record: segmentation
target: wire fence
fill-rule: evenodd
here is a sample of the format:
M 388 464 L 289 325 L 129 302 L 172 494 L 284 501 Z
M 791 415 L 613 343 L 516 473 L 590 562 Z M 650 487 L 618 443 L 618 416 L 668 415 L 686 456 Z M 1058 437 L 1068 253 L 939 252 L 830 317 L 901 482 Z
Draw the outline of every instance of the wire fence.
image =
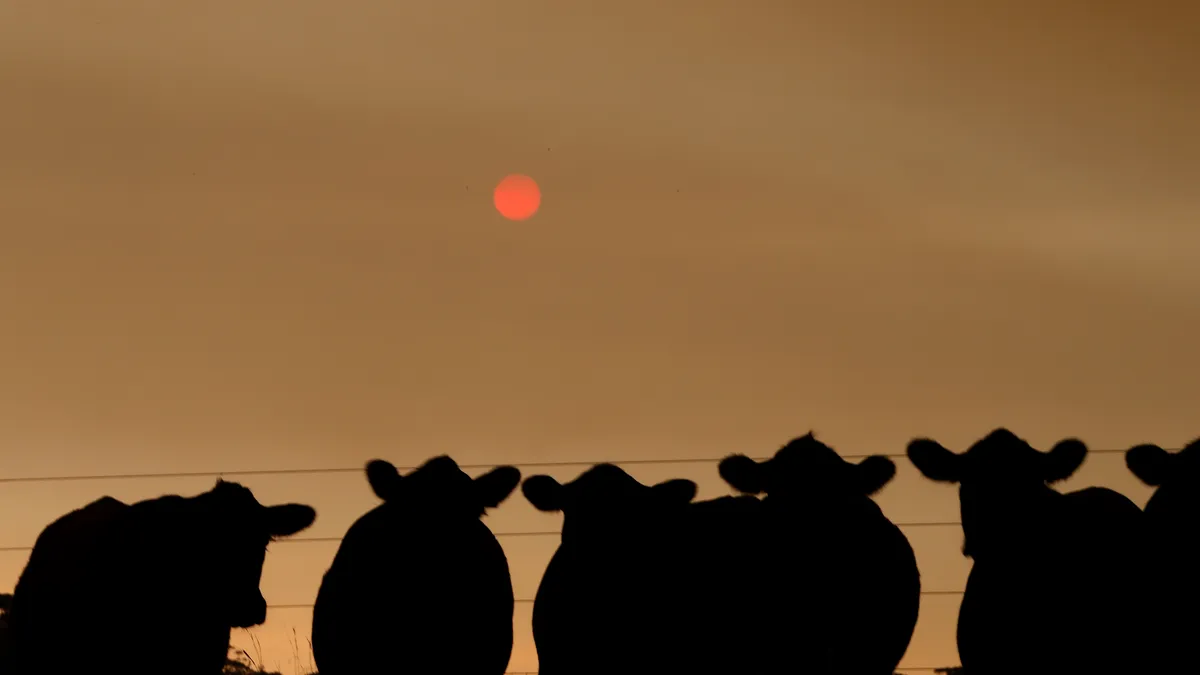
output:
M 343 537 L 295 537 L 291 538 L 281 539 L 272 542 L 272 546 L 284 545 L 338 543 L 342 541 Z M 561 535 L 561 531 L 555 530 L 545 531 L 509 532 L 498 532 L 493 534 L 498 538 L 542 537 L 556 537 Z M 962 524 L 957 521 L 931 521 L 925 522 L 895 523 L 899 528 L 957 527 Z M 29 545 L 24 546 L 10 546 L 0 547 L 0 552 L 24 552 L 31 551 L 33 547 Z
M 157 479 L 273 475 L 314 475 L 364 472 L 364 466 L 347 467 L 175 472 L 5 477 L 0 479 L 0 484 L 76 481 L 92 481 L 138 479 Z M 545 469 L 593 466 L 602 462 L 619 466 L 700 464 L 720 462 L 723 457 L 711 458 L 645 459 L 594 461 L 562 461 L 516 462 L 509 465 L 521 468 Z M 279 544 L 340 543 L 343 537 L 297 537 L 273 542 Z M 921 521 L 896 524 L 903 528 L 960 527 L 961 521 Z M 559 531 L 496 532 L 497 537 L 545 537 L 560 536 Z M 947 666 L 897 667 L 897 673 L 944 672 Z M 907 457 L 904 453 L 841 454 L 844 459 L 861 459 L 870 456 L 883 456 L 895 459 Z M 296 604 L 272 604 L 267 607 L 274 610 L 312 610 L 314 603 Z M 921 590 L 922 596 L 958 596 L 964 593 L 960 590 Z M 490 469 L 503 463 L 488 464 L 459 464 L 463 471 Z M 1096 449 L 1088 451 L 1090 455 L 1125 454 L 1125 449 Z M 32 546 L 0 546 L 0 552 L 27 552 L 32 550 Z M 537 671 L 509 671 L 504 675 L 538 675 Z M 531 598 L 514 599 L 517 604 L 531 604 L 535 600 Z M 402 472 L 414 470 L 418 466 L 396 466 Z M 761 461 L 769 457 L 754 457 Z
M 364 471 L 364 466 L 349 467 L 212 471 L 106 474 L 17 477 L 0 477 L 0 484 L 73 481 L 144 479 L 268 475 L 313 475 L 343 473 L 360 473 Z M 562 468 L 594 465 L 604 463 L 622 466 L 718 463 L 725 457 L 703 458 L 554 461 L 475 464 L 459 464 L 462 470 L 490 469 L 502 465 L 514 466 L 520 468 Z M 881 456 L 895 459 L 908 457 L 905 453 L 878 453 L 838 454 L 845 459 L 860 459 L 872 456 Z M 1088 455 L 1124 454 L 1127 449 L 1090 449 Z M 402 472 L 419 468 L 415 465 L 395 467 Z M 770 457 L 753 457 L 760 462 Z
M 939 673 L 951 671 L 955 667 L 941 666 L 914 666 L 912 667 L 896 667 L 896 673 L 919 672 L 932 672 Z M 506 671 L 503 675 L 539 675 L 538 671 Z
M 896 673 L 919 672 L 948 672 L 953 667 L 941 666 L 914 666 L 912 667 L 896 667 Z M 538 671 L 507 671 L 503 675 L 539 675 Z
M 313 603 L 305 604 L 271 604 L 265 606 L 269 609 L 313 609 Z M 961 596 L 963 591 L 922 591 L 919 595 L 926 596 Z M 519 604 L 533 604 L 533 598 L 518 598 L 511 602 Z
M 226 471 L 68 475 L 0 478 L 0 483 L 33 483 L 42 482 L 185 478 L 198 477 L 268 475 L 313 475 L 363 472 L 365 467 L 334 467 L 336 468 L 272 469 Z M 593 466 L 597 464 L 606 463 L 621 466 L 698 464 L 719 462 L 722 458 L 708 458 L 555 461 L 551 462 L 522 462 L 509 464 L 521 468 L 556 468 Z M 342 537 L 295 537 L 279 540 L 274 544 L 339 543 Z M 895 523 L 902 528 L 943 527 L 961 527 L 961 521 L 929 521 L 923 522 Z M 560 536 L 560 531 L 531 531 L 527 532 L 508 532 L 494 533 L 498 537 L 541 537 Z M 885 456 L 891 458 L 905 458 L 905 453 L 864 453 L 839 455 L 845 459 L 859 459 L 871 456 Z M 491 464 L 467 464 L 459 465 L 462 470 L 475 470 L 490 469 L 503 463 Z M 32 546 L 0 546 L 0 552 L 26 552 L 32 550 Z M 1088 454 L 1123 454 L 1127 450 L 1109 449 L 1090 450 Z M 396 466 L 398 471 L 411 471 L 418 466 Z M 768 457 L 755 457 L 761 461 Z

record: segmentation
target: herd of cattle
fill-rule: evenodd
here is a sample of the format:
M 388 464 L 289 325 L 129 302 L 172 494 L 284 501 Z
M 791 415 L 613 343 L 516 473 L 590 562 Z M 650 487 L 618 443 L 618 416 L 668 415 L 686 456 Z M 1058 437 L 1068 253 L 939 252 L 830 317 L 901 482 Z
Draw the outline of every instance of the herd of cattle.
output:
M 793 440 L 765 462 L 734 454 L 719 463 L 718 474 L 740 495 L 695 502 L 697 484 L 682 478 L 645 486 L 614 465 L 598 464 L 568 483 L 502 466 L 472 480 L 450 457 L 436 457 L 405 476 L 384 460 L 367 464 L 366 479 L 382 503 L 351 525 L 320 587 L 313 614 L 312 645 L 320 675 L 407 674 L 502 675 L 512 651 L 514 595 L 505 553 L 481 517 L 504 502 L 518 485 L 536 510 L 563 513 L 561 544 L 544 573 L 533 606 L 533 630 L 541 675 L 785 673 L 891 675 L 908 648 L 918 615 L 922 584 L 910 542 L 870 498 L 891 481 L 897 467 L 884 455 L 849 463 L 811 434 Z M 959 612 L 957 643 L 964 670 L 972 675 L 1200 673 L 1193 645 L 1200 625 L 1195 543 L 1200 514 L 1200 439 L 1176 454 L 1148 444 L 1127 450 L 1126 465 L 1140 480 L 1157 489 L 1144 510 L 1116 491 L 1093 487 L 1063 494 L 1050 486 L 1071 476 L 1084 461 L 1088 447 L 1072 438 L 1040 451 L 1002 428 L 958 454 L 927 438 L 910 442 L 906 455 L 925 478 L 959 486 L 965 555 L 974 560 Z M 232 628 L 259 625 L 267 613 L 259 583 L 267 544 L 310 527 L 317 512 L 301 504 L 262 506 L 244 486 L 219 480 L 213 490 L 194 497 L 169 496 L 128 504 L 106 497 L 61 517 L 42 532 L 11 596 L 1 669 L 20 675 L 77 675 L 84 673 L 215 675 L 223 668 Z

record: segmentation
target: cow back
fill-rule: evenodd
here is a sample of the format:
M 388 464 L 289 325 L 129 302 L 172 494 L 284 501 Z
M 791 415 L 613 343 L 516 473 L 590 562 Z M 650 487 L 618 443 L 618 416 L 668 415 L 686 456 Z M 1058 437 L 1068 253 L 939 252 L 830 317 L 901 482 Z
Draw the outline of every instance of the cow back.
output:
M 502 675 L 511 654 L 514 598 L 507 559 L 496 537 L 480 520 L 430 521 L 420 518 L 405 518 L 389 511 L 386 504 L 365 515 L 351 527 L 322 583 L 314 610 L 313 647 L 321 673 L 460 672 L 466 675 Z
M 618 537 L 599 539 L 578 538 L 563 542 L 553 556 L 538 588 L 533 613 L 533 628 L 541 675 L 599 675 L 613 672 L 646 673 L 675 672 L 681 656 L 675 648 L 678 628 L 671 619 L 678 613 L 679 581 L 675 562 L 679 557 L 679 521 L 655 520 L 657 527 L 642 529 L 634 526 L 621 530 Z

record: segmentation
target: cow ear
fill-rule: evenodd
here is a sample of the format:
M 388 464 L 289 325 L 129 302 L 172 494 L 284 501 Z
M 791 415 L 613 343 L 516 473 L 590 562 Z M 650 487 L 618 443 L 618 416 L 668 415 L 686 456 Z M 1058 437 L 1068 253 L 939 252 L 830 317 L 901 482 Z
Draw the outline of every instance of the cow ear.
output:
M 1081 440 L 1072 438 L 1062 440 L 1050 450 L 1042 454 L 1043 464 L 1043 480 L 1050 485 L 1067 479 L 1083 464 L 1089 449 Z
M 727 457 L 718 464 L 718 472 L 722 479 L 735 490 L 744 494 L 757 495 L 766 491 L 765 478 L 765 470 L 762 464 L 747 456 L 740 454 L 735 454 Z
M 397 495 L 402 481 L 403 480 L 395 466 L 387 461 L 377 459 L 369 462 L 366 467 L 366 476 L 373 491 L 380 499 L 387 501 Z
M 525 497 L 537 510 L 550 513 L 562 511 L 565 505 L 566 489 L 559 481 L 549 475 L 536 475 L 528 478 L 521 484 L 522 493 Z
M 284 537 L 293 535 L 311 526 L 316 518 L 316 512 L 312 507 L 300 504 L 283 504 L 266 508 L 266 522 L 271 537 Z
M 907 456 L 920 473 L 930 480 L 947 483 L 958 483 L 962 478 L 963 457 L 946 448 L 939 443 L 931 439 L 916 439 L 910 442 L 906 450 Z
M 474 479 L 473 484 L 481 505 L 485 508 L 497 508 L 515 490 L 521 479 L 521 471 L 514 466 L 500 466 Z
M 697 493 L 698 487 L 694 481 L 683 479 L 672 479 L 653 485 L 651 488 L 656 496 L 666 502 L 676 504 L 685 504 L 691 502 Z
M 1174 456 L 1159 446 L 1151 444 L 1144 444 L 1128 449 L 1125 454 L 1125 461 L 1128 469 L 1140 480 L 1148 486 L 1155 487 L 1162 485 L 1170 474 Z
M 864 458 L 854 468 L 858 484 L 866 496 L 872 496 L 881 490 L 894 478 L 896 471 L 896 464 L 889 458 L 882 455 L 875 455 Z

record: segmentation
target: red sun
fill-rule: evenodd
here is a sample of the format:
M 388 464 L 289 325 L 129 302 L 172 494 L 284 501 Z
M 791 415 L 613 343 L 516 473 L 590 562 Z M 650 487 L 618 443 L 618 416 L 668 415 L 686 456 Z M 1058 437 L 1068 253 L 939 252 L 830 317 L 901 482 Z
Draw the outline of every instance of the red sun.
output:
M 524 175 L 514 174 L 506 177 L 497 185 L 494 191 L 494 204 L 498 212 L 507 219 L 518 221 L 525 220 L 533 216 L 537 211 L 540 205 L 541 197 L 540 189 L 533 179 Z

